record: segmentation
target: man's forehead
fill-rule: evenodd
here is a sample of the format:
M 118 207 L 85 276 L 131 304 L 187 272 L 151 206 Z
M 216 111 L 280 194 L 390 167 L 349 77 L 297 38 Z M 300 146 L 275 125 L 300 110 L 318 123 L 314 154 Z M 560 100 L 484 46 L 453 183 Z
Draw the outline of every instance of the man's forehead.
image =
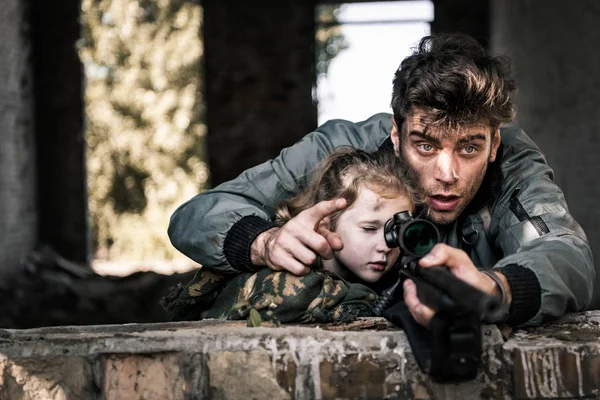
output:
M 492 129 L 490 124 L 486 121 L 480 121 L 472 123 L 458 124 L 454 124 L 443 121 L 436 121 L 424 112 L 415 112 L 408 114 L 405 120 L 405 130 L 408 135 L 415 132 L 438 139 L 449 138 L 456 140 L 483 134 L 487 138 Z

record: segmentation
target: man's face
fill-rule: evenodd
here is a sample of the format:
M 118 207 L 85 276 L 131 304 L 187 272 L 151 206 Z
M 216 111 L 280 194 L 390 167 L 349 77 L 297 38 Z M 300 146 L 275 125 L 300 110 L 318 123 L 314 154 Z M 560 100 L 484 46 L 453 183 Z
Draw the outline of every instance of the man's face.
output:
M 428 218 L 438 225 L 446 225 L 455 221 L 474 197 L 482 182 L 489 163 L 495 160 L 500 141 L 500 135 L 498 129 L 494 131 L 489 123 L 481 122 L 452 129 L 442 126 L 430 124 L 426 113 L 419 109 L 413 109 L 404 122 L 401 132 L 395 122 L 391 135 L 396 154 L 403 156 L 410 169 L 415 173 L 420 188 L 423 192 Z

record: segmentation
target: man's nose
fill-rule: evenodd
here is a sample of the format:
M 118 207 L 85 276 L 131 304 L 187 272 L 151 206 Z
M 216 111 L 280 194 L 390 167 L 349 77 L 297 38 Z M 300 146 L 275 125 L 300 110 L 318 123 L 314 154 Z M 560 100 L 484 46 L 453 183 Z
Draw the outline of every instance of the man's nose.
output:
M 436 179 L 441 182 L 448 184 L 455 183 L 459 177 L 457 167 L 458 169 L 458 165 L 455 156 L 452 152 L 447 152 L 443 151 L 438 155 L 436 173 Z

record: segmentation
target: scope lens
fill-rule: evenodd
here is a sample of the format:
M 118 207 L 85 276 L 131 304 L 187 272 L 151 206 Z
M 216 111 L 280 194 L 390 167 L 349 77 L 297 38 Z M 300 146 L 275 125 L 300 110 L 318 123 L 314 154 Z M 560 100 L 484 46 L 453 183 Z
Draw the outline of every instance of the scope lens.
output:
M 404 248 L 409 252 L 416 256 L 421 257 L 427 254 L 438 242 L 438 232 L 434 225 L 428 221 L 424 220 L 416 220 L 409 223 L 409 224 L 404 230 L 402 239 L 403 239 Z

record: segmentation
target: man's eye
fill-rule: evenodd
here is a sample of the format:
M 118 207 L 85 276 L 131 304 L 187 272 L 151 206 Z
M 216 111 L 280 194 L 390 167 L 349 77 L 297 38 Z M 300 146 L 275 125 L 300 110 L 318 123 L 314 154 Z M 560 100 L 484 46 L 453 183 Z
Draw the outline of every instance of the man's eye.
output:
M 464 148 L 465 153 L 470 154 L 474 154 L 477 150 L 478 149 L 474 146 L 468 146 Z
M 420 144 L 419 147 L 425 152 L 429 152 L 433 150 L 433 146 L 431 144 L 423 143 L 425 144 Z

